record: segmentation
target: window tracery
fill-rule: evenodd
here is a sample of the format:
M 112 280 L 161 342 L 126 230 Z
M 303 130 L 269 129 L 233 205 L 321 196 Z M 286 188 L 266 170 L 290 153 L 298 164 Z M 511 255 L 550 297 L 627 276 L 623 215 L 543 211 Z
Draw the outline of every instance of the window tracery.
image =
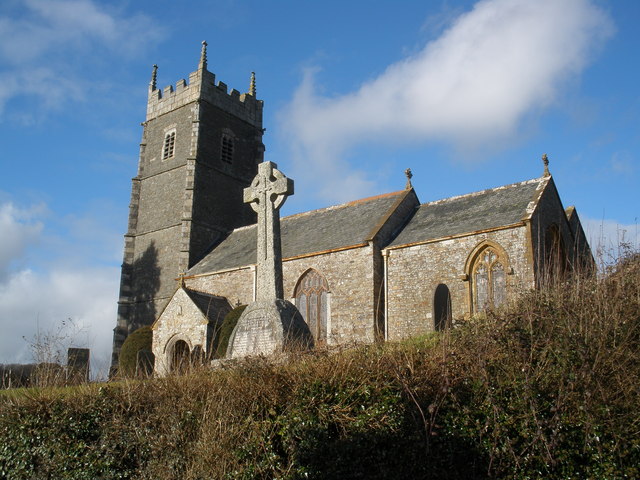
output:
M 495 308 L 503 304 L 506 298 L 506 269 L 497 252 L 493 247 L 486 247 L 478 255 L 472 269 L 472 282 L 474 313 L 483 312 L 490 308 Z
M 302 275 L 295 290 L 295 294 L 296 306 L 302 315 L 310 330 L 316 343 L 322 343 L 326 340 L 328 332 L 328 296 L 329 292 L 328 285 L 323 276 L 314 269 L 310 269 Z

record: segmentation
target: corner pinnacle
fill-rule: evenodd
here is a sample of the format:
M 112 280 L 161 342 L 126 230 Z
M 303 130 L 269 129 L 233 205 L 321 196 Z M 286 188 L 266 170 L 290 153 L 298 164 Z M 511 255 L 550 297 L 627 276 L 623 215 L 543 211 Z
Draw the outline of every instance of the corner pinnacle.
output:
M 256 85 L 255 72 L 251 72 L 251 77 L 249 89 L 249 90 L 248 94 L 254 97 L 256 96 Z
M 157 87 L 157 74 L 158 66 L 154 63 L 153 67 L 151 79 L 149 86 L 150 91 L 155 91 Z
M 207 68 L 207 43 L 206 41 L 202 41 L 201 58 L 200 56 L 199 66 L 199 70 L 206 70 Z

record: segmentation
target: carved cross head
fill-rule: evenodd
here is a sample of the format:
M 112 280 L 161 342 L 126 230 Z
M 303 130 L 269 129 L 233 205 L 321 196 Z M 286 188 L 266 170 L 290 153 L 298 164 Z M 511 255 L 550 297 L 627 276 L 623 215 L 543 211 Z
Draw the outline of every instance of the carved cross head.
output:
M 277 165 L 272 162 L 263 162 L 258 165 L 258 173 L 249 187 L 245 188 L 243 192 L 244 202 L 250 204 L 254 211 L 260 213 L 266 211 L 267 207 L 277 211 L 281 207 L 288 196 L 294 194 L 294 185 L 293 180 L 288 178 L 281 172 L 277 169 Z

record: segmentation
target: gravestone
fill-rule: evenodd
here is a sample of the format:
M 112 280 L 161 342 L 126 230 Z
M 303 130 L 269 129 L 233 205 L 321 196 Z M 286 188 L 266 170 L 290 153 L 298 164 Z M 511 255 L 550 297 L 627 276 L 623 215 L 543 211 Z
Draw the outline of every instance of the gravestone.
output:
M 244 202 L 249 204 L 258 215 L 257 234 L 256 301 L 249 304 L 242 314 L 230 337 L 227 358 L 236 358 L 255 355 L 268 355 L 301 348 L 310 348 L 313 344 L 313 338 L 306 323 L 297 309 L 293 304 L 283 299 L 283 284 L 279 210 L 288 196 L 293 194 L 293 181 L 277 170 L 277 164 L 270 162 L 264 162 L 258 165 L 258 173 L 249 187 L 244 190 Z
M 86 348 L 77 348 L 69 347 L 67 354 L 67 378 L 72 383 L 81 383 L 89 381 L 90 365 L 90 349 Z

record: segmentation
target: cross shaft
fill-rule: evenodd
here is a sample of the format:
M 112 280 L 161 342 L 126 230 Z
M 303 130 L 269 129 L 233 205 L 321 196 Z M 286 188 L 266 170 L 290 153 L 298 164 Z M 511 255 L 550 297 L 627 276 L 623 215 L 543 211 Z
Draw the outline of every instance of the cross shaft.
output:
M 282 270 L 282 263 L 279 210 L 288 196 L 293 194 L 293 180 L 289 179 L 277 169 L 277 165 L 272 162 L 264 162 L 258 165 L 258 173 L 249 187 L 245 188 L 243 192 L 245 203 L 249 203 L 254 211 L 258 213 L 257 254 L 257 282 L 256 300 L 283 299 Z

